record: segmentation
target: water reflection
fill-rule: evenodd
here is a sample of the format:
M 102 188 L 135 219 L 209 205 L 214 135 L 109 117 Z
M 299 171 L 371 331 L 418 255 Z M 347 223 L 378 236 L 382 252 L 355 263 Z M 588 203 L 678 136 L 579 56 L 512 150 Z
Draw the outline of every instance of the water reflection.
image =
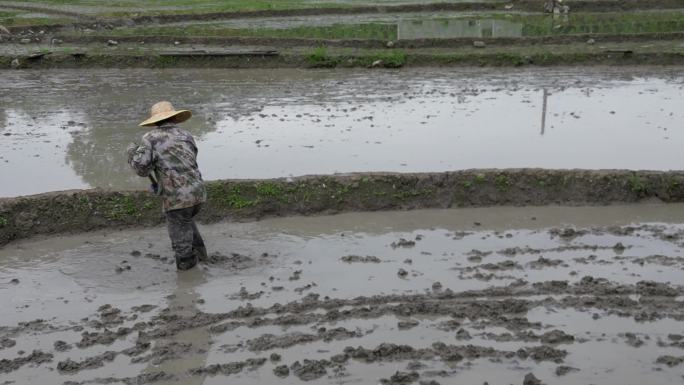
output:
M 441 20 L 406 20 L 398 22 L 398 39 L 450 38 L 469 37 L 483 38 L 496 37 L 519 37 L 523 36 L 523 24 L 497 19 L 445 19 Z
M 553 69 L 499 70 L 495 73 L 485 69 L 418 69 L 397 71 L 202 70 L 7 71 L 2 77 L 10 88 L 0 94 L 0 196 L 14 196 L 69 188 L 100 187 L 120 189 L 145 188 L 148 182 L 129 171 L 123 152 L 128 142 L 139 139 L 144 131 L 136 124 L 147 115 L 150 104 L 168 98 L 177 106 L 194 110 L 195 116 L 184 125 L 196 136 L 200 150 L 199 163 L 206 178 L 265 178 L 307 174 L 362 171 L 435 171 L 491 167 L 603 168 L 670 169 L 675 167 L 684 133 L 675 129 L 684 116 L 678 103 L 684 96 L 680 69 Z
M 158 385 L 167 385 L 178 384 L 179 380 L 185 385 L 202 385 L 206 377 L 202 375 L 190 375 L 190 370 L 205 367 L 207 362 L 211 345 L 211 335 L 208 327 L 199 327 L 180 332 L 154 341 L 155 346 L 151 350 L 164 350 L 167 346 L 171 346 L 170 350 L 176 349 L 182 352 L 179 356 L 159 363 L 152 359 L 142 373 L 151 374 L 162 372 L 174 376 L 174 379 L 157 381 Z M 191 318 L 200 312 L 198 305 L 202 300 L 197 288 L 206 282 L 205 272 L 197 268 L 186 272 L 178 273 L 176 281 L 176 289 L 169 297 L 168 310 L 165 314 L 166 317 L 182 317 Z

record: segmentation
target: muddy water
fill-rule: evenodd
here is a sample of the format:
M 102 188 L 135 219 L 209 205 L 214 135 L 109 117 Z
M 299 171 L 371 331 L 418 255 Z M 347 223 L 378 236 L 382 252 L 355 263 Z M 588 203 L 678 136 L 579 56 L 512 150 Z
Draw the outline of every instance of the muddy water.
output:
M 305 359 L 326 360 L 352 346 L 371 350 L 384 343 L 407 345 L 413 356 L 400 356 L 391 346 L 374 353 L 372 362 L 352 350 L 340 365 L 323 360 L 323 373 L 312 384 L 375 383 L 411 366 L 423 380 L 443 383 L 519 384 L 529 371 L 548 384 L 610 384 L 681 384 L 681 364 L 670 367 L 656 362 L 662 356 L 684 356 L 679 338 L 684 332 L 682 297 L 684 204 L 572 208 L 567 207 L 472 209 L 347 214 L 330 217 L 286 218 L 239 224 L 222 223 L 201 227 L 212 253 L 241 255 L 179 274 L 163 259 L 171 254 L 164 228 L 88 234 L 24 241 L 0 249 L 0 305 L 4 310 L 0 325 L 0 369 L 3 380 L 19 383 L 97 383 L 125 377 L 134 384 L 138 375 L 166 372 L 168 384 L 275 383 L 301 384 L 292 365 Z M 245 367 L 235 364 L 216 374 L 190 374 L 196 368 L 211 370 L 211 365 L 270 357 L 275 352 L 282 359 Z M 12 368 L 6 359 L 15 362 L 38 348 L 52 361 L 26 363 Z M 460 350 L 462 357 L 442 355 L 438 341 Z M 294 371 L 283 380 L 272 373 L 276 365 L 286 365 Z M 561 340 L 537 337 L 555 330 L 560 331 Z M 576 368 L 561 377 L 555 373 L 559 365 Z M 68 372 L 68 361 L 90 364 Z M 545 348 L 533 358 L 525 358 L 523 352 Z M 347 256 L 376 257 L 362 262 Z M 101 359 L 108 350 L 114 359 Z M 108 331 L 119 333 L 107 340 Z
M 0 98 L 0 196 L 12 196 L 72 188 L 101 187 L 118 189 L 145 188 L 145 182 L 134 176 L 125 163 L 124 151 L 128 143 L 138 139 L 144 131 L 135 125 L 147 116 L 150 104 L 168 98 L 176 105 L 194 110 L 195 117 L 184 125 L 196 136 L 199 147 L 199 163 L 206 179 L 287 177 L 306 174 L 363 171 L 438 171 L 475 168 L 543 167 L 550 168 L 576 168 L 679 169 L 684 132 L 679 129 L 684 117 L 680 104 L 684 94 L 681 68 L 535 68 L 522 70 L 446 69 L 410 69 L 398 71 L 344 70 L 101 70 L 3 71 Z

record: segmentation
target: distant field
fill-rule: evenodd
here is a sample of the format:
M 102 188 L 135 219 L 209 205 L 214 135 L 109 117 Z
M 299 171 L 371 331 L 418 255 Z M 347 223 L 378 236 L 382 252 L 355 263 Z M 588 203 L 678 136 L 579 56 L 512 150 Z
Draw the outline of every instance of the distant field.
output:
M 67 1 L 53 0 L 30 0 L 19 2 L 11 2 L 15 4 L 49 8 L 74 12 L 79 12 L 87 15 L 114 16 L 179 13 L 199 13 L 233 11 L 269 10 L 340 6 L 345 3 L 329 2 L 316 2 L 297 0 L 279 0 L 275 1 L 253 0 L 228 0 L 224 1 L 206 0 L 175 0 L 161 1 L 143 0 L 139 1 L 125 0 L 117 0 L 104 2 L 95 0 L 71 0 Z
M 610 13 L 580 13 L 554 18 L 548 15 L 501 14 L 497 13 L 461 17 L 441 18 L 433 16 L 422 19 L 414 14 L 405 20 L 359 22 L 356 17 L 331 19 L 331 25 L 302 25 L 301 20 L 292 22 L 291 27 L 287 18 L 277 19 L 277 23 L 262 22 L 263 27 L 239 27 L 234 23 L 190 23 L 170 25 L 149 25 L 130 28 L 125 27 L 95 32 L 104 35 L 129 36 L 180 36 L 202 37 L 207 36 L 238 37 L 348 39 L 387 39 L 433 37 L 487 37 L 485 24 L 508 27 L 516 35 L 506 35 L 506 30 L 493 31 L 495 37 L 549 36 L 556 35 L 594 33 L 626 34 L 641 33 L 675 32 L 684 30 L 684 12 L 672 12 Z M 404 37 L 398 32 L 403 24 L 408 24 L 415 35 L 411 37 Z M 482 35 L 475 35 L 471 33 L 486 33 Z

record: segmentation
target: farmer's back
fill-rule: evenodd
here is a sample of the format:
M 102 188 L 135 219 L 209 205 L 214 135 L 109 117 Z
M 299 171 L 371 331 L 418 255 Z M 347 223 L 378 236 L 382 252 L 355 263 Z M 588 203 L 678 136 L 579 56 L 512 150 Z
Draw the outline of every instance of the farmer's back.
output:
M 160 184 L 161 194 L 164 198 L 164 207 L 165 211 L 190 207 L 202 203 L 206 200 L 206 193 L 196 159 L 197 155 L 197 147 L 191 134 L 172 123 L 168 123 L 157 127 L 144 135 L 142 139 L 144 145 L 147 141 L 151 150 L 151 163 L 155 166 L 154 170 Z

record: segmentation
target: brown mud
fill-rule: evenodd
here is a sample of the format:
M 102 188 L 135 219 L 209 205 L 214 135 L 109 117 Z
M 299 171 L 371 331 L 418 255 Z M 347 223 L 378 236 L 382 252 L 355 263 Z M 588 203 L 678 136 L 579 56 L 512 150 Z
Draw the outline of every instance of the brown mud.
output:
M 140 249 L 168 253 L 168 249 L 157 246 L 165 231 L 161 228 L 19 242 L 0 250 L 0 282 L 11 276 L 20 278 L 12 320 L 0 324 L 0 340 L 16 342 L 0 351 L 0 367 L 9 380 L 22 383 L 25 378 L 54 379 L 66 385 L 111 383 L 138 384 L 300 383 L 333 384 L 342 381 L 397 383 L 530 383 L 534 380 L 563 385 L 582 383 L 624 384 L 649 378 L 660 383 L 676 383 L 681 377 L 684 306 L 684 287 L 676 279 L 684 267 L 667 265 L 668 260 L 648 258 L 658 253 L 675 258 L 684 244 L 682 204 L 609 207 L 484 208 L 376 213 L 352 213 L 329 217 L 283 218 L 250 223 L 202 226 L 203 233 L 218 256 L 234 249 L 244 265 L 201 265 L 195 270 L 178 275 L 159 260 L 144 258 Z M 486 284 L 460 276 L 448 267 L 465 267 L 483 271 L 512 263 L 521 267 L 508 271 L 512 277 Z M 58 283 L 62 274 L 85 288 L 97 286 L 97 292 L 56 288 L 55 298 L 23 298 L 43 281 Z M 107 276 L 100 267 L 133 258 L 132 271 Z M 383 262 L 350 264 L 342 256 L 372 254 Z M 317 283 L 308 294 L 297 293 L 298 281 L 289 281 L 294 271 L 300 280 Z M 230 296 L 240 284 L 243 293 L 264 292 L 261 296 Z M 394 274 L 400 265 L 414 273 L 402 279 Z M 410 240 L 412 247 L 391 247 Z M 468 261 L 475 254 L 486 263 Z M 34 353 L 25 354 L 26 346 L 35 346 Z M 574 259 L 594 255 L 581 264 Z M 79 310 L 60 311 L 61 306 Z
M 492 50 L 488 51 L 440 52 L 399 52 L 399 60 L 387 52 L 377 51 L 329 54 L 322 60 L 312 60 L 311 53 L 301 52 L 280 53 L 271 50 L 254 52 L 235 50 L 208 50 L 191 54 L 175 51 L 140 54 L 114 54 L 76 50 L 72 53 L 13 54 L 0 56 L 0 67 L 22 69 L 63 69 L 142 68 L 158 69 L 165 68 L 269 69 L 276 68 L 359 68 L 440 67 L 499 67 L 587 65 L 591 66 L 608 65 L 630 66 L 642 65 L 671 66 L 684 64 L 684 53 L 677 47 L 651 48 L 646 49 L 620 46 L 602 49 L 573 50 L 561 45 L 541 46 L 542 50 L 531 46 L 521 46 L 518 52 Z
M 566 205 L 626 203 L 654 199 L 664 202 L 684 202 L 684 174 L 680 172 L 551 170 L 531 169 L 506 170 L 474 170 L 440 173 L 394 174 L 367 173 L 266 180 L 217 181 L 208 183 L 208 200 L 199 218 L 204 222 L 292 215 L 308 215 L 345 212 L 429 208 L 470 207 L 509 205 Z M 146 192 L 116 192 L 95 189 L 91 190 L 56 192 L 16 198 L 0 198 L 0 245 L 19 239 L 45 234 L 63 233 L 132 226 L 153 226 L 161 223 L 163 219 L 158 198 Z

